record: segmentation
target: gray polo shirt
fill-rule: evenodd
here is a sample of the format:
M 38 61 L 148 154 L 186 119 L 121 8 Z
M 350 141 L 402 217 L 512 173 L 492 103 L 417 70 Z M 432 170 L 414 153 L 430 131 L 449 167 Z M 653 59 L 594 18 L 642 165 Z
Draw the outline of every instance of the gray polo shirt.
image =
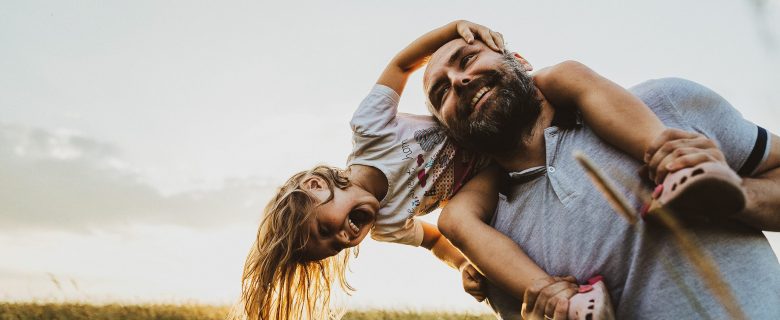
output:
M 641 163 L 603 142 L 585 124 L 572 129 L 547 128 L 544 133 L 546 148 L 546 166 L 542 169 L 510 174 L 511 181 L 501 198 L 493 223 L 495 228 L 511 237 L 535 261 L 551 275 L 574 275 L 581 282 L 596 274 L 604 275 L 618 319 L 722 319 L 727 317 L 725 310 L 720 306 L 668 234 L 655 225 L 641 222 L 633 228 L 611 208 L 572 156 L 573 151 L 581 150 L 610 175 L 627 181 L 635 187 L 641 183 L 637 173 Z M 698 84 L 683 79 L 662 79 L 649 81 L 629 89 L 652 109 L 667 126 L 700 132 L 718 143 L 732 168 L 740 171 L 747 164 L 754 166 L 769 154 L 765 131 L 746 120 L 726 101 L 714 92 Z M 699 243 L 717 262 L 725 280 L 729 283 L 741 306 L 751 319 L 780 319 L 780 265 L 767 240 L 761 232 L 735 222 L 715 222 L 693 227 L 692 231 Z M 519 319 L 520 303 L 494 287 L 489 287 L 489 303 L 503 319 Z M 637 209 L 642 204 L 623 183 L 619 183 L 622 191 Z

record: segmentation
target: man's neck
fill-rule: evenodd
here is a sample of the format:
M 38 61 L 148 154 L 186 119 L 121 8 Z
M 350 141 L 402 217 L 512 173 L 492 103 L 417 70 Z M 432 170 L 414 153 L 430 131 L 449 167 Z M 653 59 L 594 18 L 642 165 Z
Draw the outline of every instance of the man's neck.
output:
M 534 126 L 529 135 L 524 136 L 517 148 L 516 152 L 505 156 L 497 157 L 493 158 L 505 171 L 516 172 L 535 167 L 546 165 L 546 150 L 545 145 L 544 130 L 552 125 L 555 110 L 547 101 L 539 91 L 538 93 L 542 100 L 540 114 Z

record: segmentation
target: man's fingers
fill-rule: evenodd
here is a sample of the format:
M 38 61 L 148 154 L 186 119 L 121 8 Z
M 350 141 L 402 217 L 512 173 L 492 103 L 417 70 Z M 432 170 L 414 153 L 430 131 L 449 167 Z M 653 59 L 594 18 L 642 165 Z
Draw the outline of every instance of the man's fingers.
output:
M 569 282 L 576 283 L 576 280 L 577 281 L 575 277 L 571 275 L 567 275 L 569 276 L 557 277 L 553 277 L 558 281 L 565 281 Z
M 554 307 L 559 298 L 555 297 L 566 290 L 577 286 L 569 281 L 558 281 L 546 287 L 540 291 L 539 296 L 535 302 L 532 314 L 536 314 L 539 316 L 547 315 L 551 317 L 554 312 Z
M 568 317 L 568 313 L 569 303 L 568 299 L 562 299 L 558 301 L 554 310 L 553 319 L 556 320 L 566 320 Z
M 525 290 L 523 298 L 523 302 L 522 306 L 521 315 L 524 318 L 529 318 L 533 310 L 540 292 L 542 288 L 531 286 Z

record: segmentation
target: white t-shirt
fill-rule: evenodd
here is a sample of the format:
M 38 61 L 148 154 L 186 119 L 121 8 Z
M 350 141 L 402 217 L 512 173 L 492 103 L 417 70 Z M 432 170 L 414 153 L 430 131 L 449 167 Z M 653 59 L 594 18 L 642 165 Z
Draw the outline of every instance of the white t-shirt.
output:
M 391 88 L 377 84 L 362 102 L 354 114 L 350 123 L 353 133 L 353 150 L 348 159 L 347 165 L 359 164 L 376 168 L 385 174 L 388 182 L 388 190 L 385 198 L 380 201 L 380 208 L 371 235 L 374 240 L 393 242 L 419 246 L 423 239 L 422 225 L 413 217 L 428 213 L 444 205 L 467 180 L 486 162 L 456 147 L 431 116 L 398 113 L 397 109 L 400 96 Z

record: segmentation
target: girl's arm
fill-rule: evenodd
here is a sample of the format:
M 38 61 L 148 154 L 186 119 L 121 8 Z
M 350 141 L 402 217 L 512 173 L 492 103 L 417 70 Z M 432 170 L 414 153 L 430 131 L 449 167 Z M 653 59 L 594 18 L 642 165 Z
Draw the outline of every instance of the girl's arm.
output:
M 421 246 L 431 251 L 439 260 L 461 272 L 463 286 L 465 291 L 479 301 L 485 300 L 484 283 L 482 275 L 476 270 L 456 247 L 446 238 L 441 234 L 437 226 L 423 222 L 424 237 Z
M 557 281 L 543 270 L 510 238 L 488 225 L 498 201 L 498 183 L 502 171 L 494 166 L 481 172 L 462 187 L 441 212 L 438 223 L 441 232 L 492 282 L 514 297 L 522 300 L 527 290 L 538 293 L 543 288 Z M 566 300 L 575 293 L 575 289 L 560 292 L 558 299 Z M 554 305 L 556 300 L 551 297 L 542 297 Z
M 503 50 L 503 40 L 500 34 L 492 31 L 487 27 L 464 20 L 457 20 L 441 27 L 433 30 L 421 36 L 411 43 L 394 57 L 387 66 L 377 81 L 377 83 L 387 86 L 394 90 L 400 95 L 404 88 L 407 80 L 410 74 L 425 64 L 429 56 L 446 43 L 457 38 L 463 38 L 466 42 L 470 43 L 474 41 L 476 35 L 492 49 L 499 52 Z
M 645 152 L 651 144 L 666 128 L 653 112 L 639 99 L 625 89 L 611 81 L 601 76 L 581 63 L 573 61 L 568 61 L 540 70 L 534 76 L 534 82 L 549 102 L 556 107 L 578 108 L 581 112 L 586 123 L 602 138 L 640 161 L 644 161 Z

